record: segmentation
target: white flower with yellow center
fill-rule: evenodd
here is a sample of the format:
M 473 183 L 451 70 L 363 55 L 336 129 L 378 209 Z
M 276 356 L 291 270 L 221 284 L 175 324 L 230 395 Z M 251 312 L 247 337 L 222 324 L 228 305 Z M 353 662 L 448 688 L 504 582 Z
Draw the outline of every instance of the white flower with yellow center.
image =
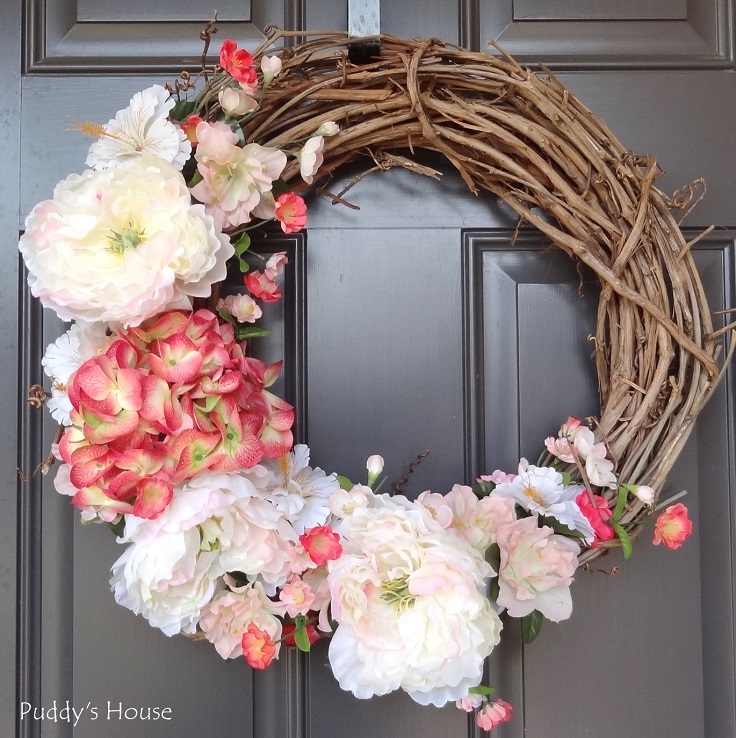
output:
M 191 145 L 183 130 L 168 120 L 168 114 L 176 103 L 161 85 L 155 85 L 135 94 L 128 107 L 118 112 L 115 117 L 102 127 L 102 135 L 90 148 L 86 164 L 96 170 L 117 166 L 123 166 L 145 154 L 151 154 L 173 165 L 176 169 L 181 170 L 191 154 Z

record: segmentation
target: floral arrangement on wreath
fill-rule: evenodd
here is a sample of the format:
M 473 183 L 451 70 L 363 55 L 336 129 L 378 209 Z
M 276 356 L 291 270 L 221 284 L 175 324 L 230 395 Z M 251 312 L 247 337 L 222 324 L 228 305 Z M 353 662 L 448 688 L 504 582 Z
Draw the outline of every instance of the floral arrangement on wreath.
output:
M 288 234 L 306 227 L 306 203 L 279 180 L 290 158 L 298 160 L 302 181 L 311 183 L 321 164 L 324 137 L 340 135 L 336 123 L 321 124 L 306 138 L 274 148 L 242 137 L 240 123 L 269 101 L 268 90 L 282 68 L 279 56 L 253 56 L 229 40 L 222 43 L 218 66 L 196 98 L 176 102 L 161 85 L 142 90 L 105 126 L 81 125 L 95 136 L 82 174 L 71 174 L 28 217 L 20 245 L 33 295 L 73 326 L 47 349 L 42 364 L 52 384 L 47 405 L 63 430 L 54 452 L 61 463 L 54 484 L 80 511 L 84 522 L 108 523 L 125 549 L 111 569 L 114 599 L 170 636 L 180 633 L 207 638 L 225 660 L 242 656 L 253 668 L 266 668 L 285 646 L 308 651 L 315 640 L 330 636 L 329 661 L 340 686 L 362 699 L 403 688 L 417 703 L 441 706 L 453 700 L 487 730 L 511 718 L 512 708 L 482 684 L 484 662 L 500 639 L 501 611 L 521 620 L 525 641 L 534 640 L 544 618 L 557 622 L 572 615 L 570 587 L 581 550 L 618 537 L 627 559 L 633 547 L 621 511 L 634 496 L 653 509 L 654 490 L 617 479 L 606 445 L 575 418 L 567 419 L 535 465 L 522 458 L 516 471 L 493 471 L 470 486 L 457 484 L 445 495 L 427 491 L 414 500 L 377 492 L 384 459 L 370 456 L 364 485 L 311 466 L 309 448 L 292 444 L 293 407 L 268 390 L 280 374 L 281 362 L 268 366 L 248 355 L 247 339 L 266 333 L 256 326 L 264 304 L 280 300 L 279 278 L 288 259 L 277 253 L 252 272 L 245 260 L 251 229 L 273 220 Z M 692 531 L 685 506 L 670 504 L 655 522 L 654 541 L 676 549 Z M 243 269 L 245 293 L 217 299 L 217 288 L 233 260 Z M 615 489 L 613 507 L 598 493 Z

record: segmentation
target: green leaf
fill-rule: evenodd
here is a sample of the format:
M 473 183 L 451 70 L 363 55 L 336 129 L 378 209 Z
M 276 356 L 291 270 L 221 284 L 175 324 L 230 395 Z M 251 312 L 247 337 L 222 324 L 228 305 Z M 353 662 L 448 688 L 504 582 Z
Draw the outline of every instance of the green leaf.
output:
M 496 690 L 488 686 L 483 685 L 479 685 L 471 688 L 467 691 L 471 694 L 475 694 L 483 696 L 487 696 L 493 694 Z
M 247 232 L 242 234 L 238 241 L 233 246 L 235 251 L 235 255 L 238 259 L 240 269 L 243 274 L 247 273 L 250 267 L 243 257 L 243 256 L 248 250 L 251 244 L 251 238 Z
M 223 310 L 219 310 L 218 314 L 221 319 L 235 326 L 237 322 L 233 316 L 229 313 Z
M 569 486 L 572 482 L 572 476 L 567 472 L 560 472 L 560 473 L 562 477 L 562 482 L 564 486 Z
M 523 617 L 521 621 L 522 637 L 524 644 L 531 644 L 536 638 L 540 631 L 544 617 L 540 611 L 534 610 L 533 612 Z
M 184 120 L 195 111 L 196 107 L 195 101 L 179 100 L 174 106 L 170 114 L 170 118 L 180 122 Z
M 499 579 L 497 576 L 490 579 L 489 592 L 489 601 L 496 604 L 500 595 L 500 586 Z
M 498 572 L 500 567 L 500 548 L 498 544 L 494 543 L 488 547 L 485 553 L 485 558 L 488 563 L 493 568 L 495 572 Z
M 540 516 L 539 521 L 541 524 L 552 528 L 555 532 L 569 537 L 582 538 L 584 537 L 582 533 L 568 527 L 552 516 Z
M 616 522 L 611 522 L 612 526 L 618 537 L 621 543 L 623 554 L 625 559 L 629 559 L 633 552 L 633 547 L 631 538 L 622 526 Z
M 345 476 L 338 475 L 336 477 L 341 489 L 349 491 L 353 488 L 354 484 Z
M 113 533 L 118 537 L 123 536 L 125 527 L 125 518 L 121 516 L 121 519 L 116 523 L 108 523 L 108 526 Z M 82 520 L 82 524 L 86 524 L 88 521 Z
M 475 495 L 480 499 L 489 496 L 496 486 L 493 482 L 484 481 L 482 482 L 478 482 L 473 485 L 472 489 Z
M 618 497 L 616 506 L 612 518 L 614 522 L 618 522 L 623 512 L 628 495 L 629 490 L 626 485 L 619 485 L 618 492 Z
M 269 336 L 270 332 L 269 330 L 252 326 L 236 328 L 235 334 L 237 340 L 241 340 L 249 338 Z
M 304 616 L 297 616 L 294 621 L 295 629 L 293 634 L 296 646 L 300 650 L 304 652 L 309 652 L 311 648 L 311 644 L 308 637 L 307 628 L 308 619 Z

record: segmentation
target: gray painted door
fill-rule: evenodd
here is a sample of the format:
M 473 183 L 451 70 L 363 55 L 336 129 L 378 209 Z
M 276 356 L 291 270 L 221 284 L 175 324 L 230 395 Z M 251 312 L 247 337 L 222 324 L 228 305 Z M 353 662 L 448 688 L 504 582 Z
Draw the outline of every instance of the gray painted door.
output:
M 62 327 L 29 300 L 14 247 L 26 212 L 69 172 L 80 169 L 88 142 L 64 131 L 66 119 L 106 121 L 136 89 L 170 76 L 199 53 L 198 31 L 210 10 L 193 1 L 111 4 L 103 0 L 5 0 L 0 35 L 0 121 L 3 174 L 0 183 L 2 378 L 2 501 L 0 563 L 2 623 L 0 736 L 188 738 L 206 735 L 270 738 L 457 737 L 474 735 L 464 715 L 454 709 L 420 708 L 401 695 L 362 702 L 340 692 L 328 671 L 325 647 L 317 647 L 309 659 L 287 658 L 276 668 L 256 676 L 242 663 L 225 663 L 208 647 L 165 637 L 113 603 L 107 584 L 109 566 L 119 554 L 107 530 L 82 526 L 45 477 L 19 484 L 14 468 L 31 469 L 43 456 L 53 430 L 48 420 L 17 399 L 22 388 L 40 379 L 40 353 Z M 524 231 L 512 248 L 514 222 L 494 203 L 470 197 L 449 170 L 440 184 L 399 171 L 366 178 L 349 193 L 358 212 L 313 200 L 309 234 L 278 243 L 294 255 L 283 312 L 272 319 L 289 367 L 284 389 L 300 410 L 299 433 L 323 468 L 357 476 L 368 453 L 383 453 L 393 478 L 424 448 L 432 453 L 412 476 L 407 492 L 440 491 L 483 470 L 512 465 L 568 416 L 596 413 L 596 391 L 588 341 L 596 302 L 595 285 L 585 282 L 579 298 L 576 267 L 547 251 L 539 234 Z M 735 488 L 733 373 L 708 408 L 669 483 L 669 493 L 687 489 L 698 533 L 674 554 L 642 545 L 617 576 L 580 574 L 573 590 L 575 610 L 571 621 L 546 628 L 532 647 L 522 648 L 512 626 L 490 664 L 493 681 L 517 709 L 515 720 L 497 733 L 504 738 L 701 738 L 736 737 L 734 666 L 734 511 L 729 492 Z M 733 4 L 726 0 L 493 0 L 425 0 L 410 5 L 384 2 L 383 30 L 410 37 L 433 35 L 477 49 L 495 37 L 522 61 L 545 63 L 635 151 L 655 155 L 667 171 L 660 188 L 671 192 L 699 176 L 707 178 L 708 196 L 686 220 L 694 233 L 713 222 L 720 227 L 698 245 L 698 259 L 715 309 L 736 304 L 733 280 L 736 164 Z M 267 22 L 296 29 L 346 27 L 345 0 L 234 1 L 220 4 L 220 17 L 234 22 L 217 37 L 254 38 Z M 76 727 L 64 721 L 19 719 L 22 699 L 38 707 L 86 708 Z M 118 705 L 171 708 L 172 721 L 119 720 Z M 611 555 L 598 566 L 607 572 L 623 563 Z

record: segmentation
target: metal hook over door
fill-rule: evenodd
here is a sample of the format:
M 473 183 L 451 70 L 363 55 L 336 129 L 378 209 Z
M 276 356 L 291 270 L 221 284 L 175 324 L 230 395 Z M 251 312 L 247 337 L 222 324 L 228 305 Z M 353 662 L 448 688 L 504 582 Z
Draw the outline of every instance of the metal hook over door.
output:
M 350 39 L 372 36 L 378 36 L 380 32 L 380 0 L 348 0 L 348 35 Z M 376 38 L 357 43 L 349 43 L 348 55 L 351 62 L 358 64 L 364 63 L 380 53 L 380 38 Z

